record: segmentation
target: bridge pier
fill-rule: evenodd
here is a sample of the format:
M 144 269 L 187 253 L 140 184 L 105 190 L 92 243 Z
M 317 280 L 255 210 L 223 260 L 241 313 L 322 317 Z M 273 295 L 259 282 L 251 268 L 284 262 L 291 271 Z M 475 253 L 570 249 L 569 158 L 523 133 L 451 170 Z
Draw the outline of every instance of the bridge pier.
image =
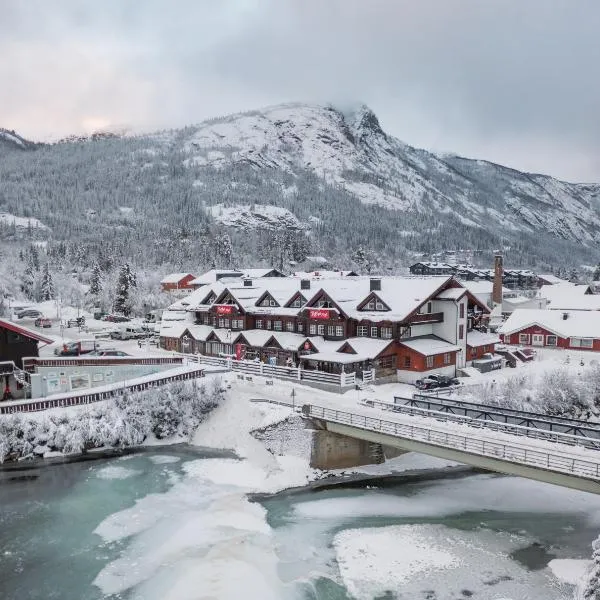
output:
M 312 419 L 307 421 L 307 426 L 313 430 L 310 467 L 325 470 L 348 468 L 383 463 L 387 460 L 403 454 L 407 451 L 378 443 L 364 440 L 332 432 L 327 430 L 324 423 Z

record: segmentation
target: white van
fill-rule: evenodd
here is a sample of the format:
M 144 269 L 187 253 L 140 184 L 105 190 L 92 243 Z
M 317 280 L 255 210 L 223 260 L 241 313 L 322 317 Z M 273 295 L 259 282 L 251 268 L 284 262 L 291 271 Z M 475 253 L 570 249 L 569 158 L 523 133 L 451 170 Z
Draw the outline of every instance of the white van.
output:
M 118 330 L 111 333 L 111 339 L 126 340 L 142 338 L 146 337 L 148 333 L 144 328 L 137 326 L 132 326 L 130 325 Z

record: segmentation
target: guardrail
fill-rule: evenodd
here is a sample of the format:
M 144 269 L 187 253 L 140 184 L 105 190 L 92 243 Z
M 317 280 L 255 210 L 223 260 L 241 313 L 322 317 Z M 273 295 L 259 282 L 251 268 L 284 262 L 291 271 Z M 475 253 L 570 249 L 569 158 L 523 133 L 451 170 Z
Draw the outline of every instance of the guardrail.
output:
M 377 407 L 397 413 L 433 419 L 437 421 L 456 423 L 476 428 L 480 430 L 484 429 L 501 432 L 520 437 L 526 437 L 532 439 L 538 439 L 567 445 L 584 447 L 600 451 L 600 439 L 592 439 L 562 432 L 554 432 L 547 429 L 538 429 L 516 424 L 484 420 L 462 414 L 456 414 L 448 412 L 441 412 L 435 409 L 428 409 L 406 404 L 394 404 L 373 400 L 366 400 L 363 405 Z
M 428 395 L 415 394 L 412 398 L 394 397 L 394 405 L 405 405 L 445 413 L 467 416 L 477 420 L 508 424 L 566 434 L 600 441 L 600 425 L 569 418 L 557 416 L 557 417 L 513 409 L 446 398 L 433 398 Z
M 112 399 L 126 391 L 135 392 L 155 388 L 178 381 L 182 381 L 204 377 L 204 370 L 199 368 L 193 370 L 168 376 L 156 376 L 143 382 L 126 384 L 108 390 L 75 394 L 67 396 L 63 395 L 59 398 L 49 399 L 36 399 L 28 401 L 13 402 L 9 405 L 0 405 L 0 415 L 27 412 L 37 412 L 53 408 L 64 408 L 94 403 L 99 401 Z
M 588 479 L 600 480 L 600 453 L 598 462 L 566 456 L 564 452 L 547 452 L 539 449 L 523 446 L 516 446 L 471 435 L 463 435 L 417 425 L 406 424 L 313 405 L 303 405 L 302 416 L 320 419 L 368 431 L 373 431 L 399 438 L 415 440 L 439 447 L 455 449 L 463 452 L 530 466 L 541 469 L 574 475 Z
M 34 373 L 36 368 L 42 367 L 59 368 L 63 366 L 105 366 L 140 365 L 184 365 L 184 358 L 179 356 L 150 357 L 118 356 L 107 357 L 82 355 L 78 357 L 61 357 L 41 358 L 35 357 L 23 358 L 23 362 L 24 370 Z
M 338 374 L 312 370 L 296 367 L 277 366 L 255 361 L 236 360 L 232 358 L 204 356 L 205 355 L 180 355 L 193 362 L 216 366 L 222 366 L 233 371 L 238 371 L 253 375 L 283 379 L 319 383 L 347 387 L 355 385 L 356 381 L 356 373 L 342 373 Z

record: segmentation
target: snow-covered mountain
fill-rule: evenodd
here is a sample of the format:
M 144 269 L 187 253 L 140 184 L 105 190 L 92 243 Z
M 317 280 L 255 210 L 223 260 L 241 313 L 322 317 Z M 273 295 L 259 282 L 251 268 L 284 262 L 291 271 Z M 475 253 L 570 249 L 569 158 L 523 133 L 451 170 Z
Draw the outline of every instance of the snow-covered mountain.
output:
M 0 128 L 0 147 L 6 147 L 12 149 L 19 149 L 24 150 L 33 148 L 36 144 L 32 142 L 27 140 L 19 135 L 13 130 L 11 130 Z
M 185 164 L 189 166 L 212 167 L 225 170 L 234 165 L 248 165 L 261 170 L 280 170 L 293 175 L 305 169 L 344 189 L 365 204 L 374 204 L 393 210 L 422 212 L 440 217 L 451 213 L 464 224 L 500 232 L 508 230 L 534 232 L 542 230 L 560 238 L 600 243 L 600 186 L 566 183 L 548 176 L 524 173 L 489 162 L 441 155 L 414 148 L 385 133 L 373 112 L 365 106 L 347 114 L 334 108 L 302 104 L 289 104 L 208 121 L 172 136 L 162 134 L 153 138 L 160 143 L 178 143 L 186 154 Z

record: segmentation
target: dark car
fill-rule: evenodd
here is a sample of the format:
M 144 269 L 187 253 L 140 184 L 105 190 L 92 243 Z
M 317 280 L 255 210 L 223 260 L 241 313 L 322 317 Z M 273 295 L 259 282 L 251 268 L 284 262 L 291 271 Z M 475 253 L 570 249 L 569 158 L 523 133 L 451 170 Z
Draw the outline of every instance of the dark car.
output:
M 131 319 L 125 316 L 121 315 L 110 314 L 103 317 L 103 320 L 110 322 L 129 322 Z
M 39 310 L 31 309 L 26 309 L 17 313 L 17 318 L 19 319 L 26 318 L 30 318 L 37 319 L 41 317 L 43 317 L 43 315 Z
M 460 381 L 456 378 L 446 376 L 442 375 L 430 375 L 423 379 L 417 380 L 415 383 L 416 387 L 421 390 L 425 390 L 441 388 L 448 387 L 455 385 L 459 385 Z
M 88 354 L 89 356 L 110 357 L 120 357 L 131 356 L 125 352 L 119 350 L 109 349 L 105 349 L 103 350 L 99 350 Z

